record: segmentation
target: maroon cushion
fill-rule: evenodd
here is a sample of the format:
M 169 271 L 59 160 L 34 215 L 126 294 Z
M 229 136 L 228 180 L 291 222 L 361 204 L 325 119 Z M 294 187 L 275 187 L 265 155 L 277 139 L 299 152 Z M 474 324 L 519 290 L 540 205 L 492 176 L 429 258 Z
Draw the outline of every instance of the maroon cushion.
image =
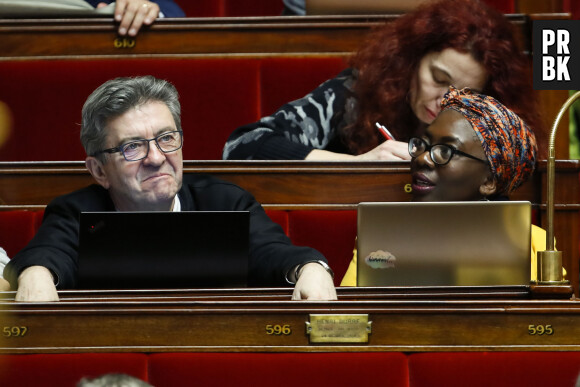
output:
M 186 17 L 214 17 L 223 16 L 223 0 L 178 0 L 180 1 L 175 1 L 185 13 Z
M 405 354 L 384 352 L 370 353 L 345 353 L 171 353 L 150 355 L 149 382 L 157 387 L 191 386 L 261 386 L 268 385 L 280 387 L 315 386 L 408 386 L 408 377 L 407 360 Z M 296 327 L 297 333 L 303 334 L 304 327 Z
M 334 77 L 339 73 L 346 68 L 345 59 L 338 57 L 318 57 L 316 58 L 272 58 L 262 61 L 260 74 L 261 78 L 260 83 L 261 87 L 260 91 L 261 95 L 261 116 L 266 116 L 271 114 L 284 104 L 299 98 L 303 97 L 325 81 Z
M 288 230 L 289 226 L 288 221 L 288 213 L 287 211 L 279 210 L 266 210 L 266 214 L 269 216 L 272 221 L 280 225 L 282 228 L 285 234 L 288 235 Z
M 30 211 L 0 211 L 0 247 L 4 248 L 10 258 L 11 258 L 29 242 L 35 234 L 36 230 L 36 212 Z
M 153 75 L 170 81 L 175 84 L 181 97 L 184 138 L 183 159 L 220 159 L 223 146 L 228 136 L 236 127 L 258 119 L 258 61 L 250 59 L 230 59 L 226 60 L 214 59 L 152 59 L 96 60 L 10 61 L 0 62 L 0 100 L 7 104 L 14 117 L 14 128 L 0 155 L 0 161 L 18 161 L 85 160 L 85 155 L 79 140 L 79 126 L 82 106 L 90 93 L 98 86 L 107 80 L 120 76 Z
M 242 1 L 238 0 L 223 0 L 224 6 L 224 16 L 232 17 L 247 16 L 277 16 L 281 15 L 283 8 L 283 4 L 282 0 L 246 0 Z
M 574 386 L 577 378 L 580 373 L 580 352 L 475 352 L 471 353 L 453 352 L 444 353 L 423 353 L 410 355 L 409 360 L 410 385 L 414 387 L 443 387 L 466 386 L 475 387 L 550 386 Z M 525 326 L 522 334 L 526 335 Z
M 494 8 L 500 12 L 506 14 L 515 13 L 516 2 L 514 1 L 498 0 L 484 0 L 484 3 L 487 3 L 490 7 Z
M 306 211 L 291 211 L 289 214 L 289 235 L 294 244 L 308 246 L 312 247 L 320 251 L 328 260 L 329 264 L 335 273 L 334 282 L 338 287 L 345 273 L 352 258 L 355 245 L 356 231 L 357 227 L 356 222 L 356 210 L 314 210 Z
M 93 378 L 108 373 L 124 373 L 146 381 L 147 375 L 147 355 L 134 353 L 88 353 L 84 354 L 42 354 L 20 355 L 0 355 L 0 380 L 3 386 L 41 386 L 50 387 L 75 386 L 78 381 L 84 377 Z

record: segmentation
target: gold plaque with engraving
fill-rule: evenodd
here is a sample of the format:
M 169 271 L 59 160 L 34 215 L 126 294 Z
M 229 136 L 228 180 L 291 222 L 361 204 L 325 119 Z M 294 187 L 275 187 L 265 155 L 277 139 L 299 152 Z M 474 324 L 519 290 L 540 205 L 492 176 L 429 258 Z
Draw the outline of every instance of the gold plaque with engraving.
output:
M 328 315 L 330 314 L 310 314 L 310 321 L 306 323 L 306 332 L 310 337 L 310 343 L 368 343 L 368 336 L 371 332 L 371 327 L 372 321 L 368 321 L 368 314 Z

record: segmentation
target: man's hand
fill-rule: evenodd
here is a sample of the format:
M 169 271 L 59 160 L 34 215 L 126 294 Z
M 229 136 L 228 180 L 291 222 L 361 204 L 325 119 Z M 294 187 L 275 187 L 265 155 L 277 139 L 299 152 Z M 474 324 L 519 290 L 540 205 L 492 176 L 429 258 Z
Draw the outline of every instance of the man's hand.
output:
M 46 268 L 42 266 L 31 266 L 22 271 L 18 279 L 18 288 L 15 300 L 17 301 L 34 302 L 59 301 L 58 295 L 51 272 Z
M 9 282 L 2 278 L 0 278 L 0 291 L 9 291 L 11 290 L 11 286 L 10 286 Z
M 121 23 L 118 32 L 121 35 L 136 36 L 142 25 L 151 25 L 159 15 L 160 9 L 157 4 L 146 0 L 116 0 L 115 11 L 115 20 Z M 99 3 L 96 8 L 107 6 L 107 3 Z
M 337 298 L 336 290 L 331 275 L 319 264 L 314 261 L 303 266 L 299 274 L 292 297 L 292 300 L 336 300 Z

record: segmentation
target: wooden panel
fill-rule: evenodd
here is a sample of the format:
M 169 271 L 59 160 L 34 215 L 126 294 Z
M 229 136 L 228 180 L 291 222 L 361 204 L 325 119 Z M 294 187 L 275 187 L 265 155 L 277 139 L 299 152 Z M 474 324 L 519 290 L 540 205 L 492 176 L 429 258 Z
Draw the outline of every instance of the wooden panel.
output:
M 406 201 L 411 199 L 406 186 L 411 183 L 409 162 L 316 162 L 294 161 L 184 161 L 184 174 L 209 174 L 235 183 L 251 192 L 261 203 L 269 206 L 300 205 L 350 205 L 365 201 Z M 83 187 L 94 182 L 82 162 L 0 162 L 0 203 L 8 206 L 45 205 L 55 197 Z M 556 162 L 557 184 L 569 188 L 565 190 L 556 190 L 555 204 L 578 204 L 578 173 L 580 169 L 580 162 L 575 160 L 561 160 Z M 542 194 L 545 190 L 542 186 L 542 178 L 545 173 L 545 160 L 539 165 L 532 179 L 518 189 L 512 199 L 527 200 L 537 204 L 543 203 Z
M 356 49 L 371 28 L 395 16 L 369 17 L 312 17 L 296 18 L 274 17 L 252 18 L 191 18 L 158 20 L 153 26 L 141 30 L 137 38 L 124 38 L 117 35 L 115 25 L 108 19 L 0 20 L 0 56 L 9 59 L 30 59 L 64 57 L 141 56 L 220 56 L 243 55 L 260 56 L 283 55 L 318 55 L 327 53 L 348 54 Z M 522 24 L 523 17 L 516 20 Z
M 273 290 L 267 290 L 264 299 L 253 289 L 246 298 L 244 290 L 231 291 L 224 295 L 223 291 L 182 292 L 179 300 L 161 296 L 155 291 L 133 292 L 123 299 L 113 299 L 83 292 L 71 292 L 58 303 L 16 303 L 11 300 L 13 292 L 1 293 L 5 298 L 0 301 L 0 322 L 2 327 L 20 327 L 16 335 L 5 333 L 0 339 L 0 353 L 114 352 L 219 351 L 313 352 L 326 351 L 490 351 L 517 350 L 521 351 L 580 350 L 580 302 L 573 300 L 527 300 L 517 296 L 513 298 L 496 297 L 493 289 L 463 288 L 425 289 L 421 298 L 406 298 L 407 289 L 412 295 L 417 289 L 395 288 L 338 288 L 339 301 L 315 302 L 289 301 L 292 289 L 277 289 L 278 299 L 272 299 Z M 364 314 L 373 322 L 368 343 L 348 344 L 312 344 L 306 331 L 306 326 L 311 314 L 349 315 Z M 266 327 L 271 324 L 286 326 L 285 334 L 268 334 Z M 548 327 L 550 334 L 530 334 L 530 325 Z M 503 288 L 501 292 L 517 294 L 521 289 Z M 462 294 L 465 298 L 455 297 L 454 292 Z M 447 295 L 440 295 L 444 289 Z M 236 293 L 240 298 L 232 298 Z
M 117 35 L 115 26 L 110 19 L 10 19 L 0 20 L 0 59 L 28 59 L 74 57 L 95 58 L 105 56 L 220 56 L 243 55 L 260 56 L 283 55 L 316 55 L 332 53 L 346 55 L 356 50 L 372 28 L 397 17 L 396 15 L 377 15 L 373 16 L 306 16 L 297 18 L 279 17 L 213 18 L 190 18 L 158 20 L 150 27 L 144 27 L 137 38 L 125 38 Z M 531 38 L 528 17 L 524 15 L 506 15 L 520 32 L 525 51 L 531 52 Z M 558 13 L 549 16 L 558 18 Z
M 184 174 L 209 174 L 235 183 L 251 192 L 263 204 L 269 206 L 300 205 L 352 205 L 364 201 L 408 201 L 410 197 L 407 185 L 411 183 L 409 162 L 316 162 L 294 161 L 184 161 Z M 45 205 L 55 197 L 83 187 L 94 182 L 82 162 L 0 162 L 0 204 L 10 206 Z M 556 189 L 555 204 L 561 209 L 576 210 L 580 200 L 580 191 L 578 177 L 580 170 L 580 160 L 558 160 L 556 164 L 556 185 L 567 189 Z M 511 199 L 529 201 L 538 205 L 545 203 L 545 188 L 546 162 L 541 160 L 532 178 L 515 192 Z

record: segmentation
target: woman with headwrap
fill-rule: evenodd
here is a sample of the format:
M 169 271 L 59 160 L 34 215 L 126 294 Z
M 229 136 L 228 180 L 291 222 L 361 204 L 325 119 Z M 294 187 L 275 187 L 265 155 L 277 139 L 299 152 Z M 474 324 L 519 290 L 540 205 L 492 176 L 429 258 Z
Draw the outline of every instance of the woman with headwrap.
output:
M 225 143 L 222 158 L 233 159 L 378 160 L 408 160 L 407 143 L 411 137 L 419 136 L 438 114 L 441 99 L 451 84 L 458 88 L 468 87 L 481 93 L 495 97 L 522 117 L 536 134 L 543 134 L 536 97 L 533 90 L 530 62 L 519 45 L 512 24 L 506 17 L 478 0 L 440 0 L 423 2 L 417 9 L 388 22 L 373 32 L 349 62 L 350 67 L 335 78 L 327 81 L 304 97 L 284 105 L 270 116 L 236 129 Z M 377 128 L 376 123 L 386 126 L 396 140 L 386 140 Z
M 536 159 L 537 147 L 534 134 L 519 116 L 492 97 L 474 93 L 468 89 L 458 90 L 452 87 L 441 102 L 441 112 L 421 137 L 411 138 L 408 147 L 411 158 L 412 186 L 412 201 L 452 201 L 497 200 L 506 199 L 513 191 L 530 177 L 534 169 Z M 545 230 L 532 225 L 531 279 L 536 279 L 536 251 L 545 250 L 546 235 Z M 356 281 L 356 253 L 342 281 L 341 286 L 356 286 Z

